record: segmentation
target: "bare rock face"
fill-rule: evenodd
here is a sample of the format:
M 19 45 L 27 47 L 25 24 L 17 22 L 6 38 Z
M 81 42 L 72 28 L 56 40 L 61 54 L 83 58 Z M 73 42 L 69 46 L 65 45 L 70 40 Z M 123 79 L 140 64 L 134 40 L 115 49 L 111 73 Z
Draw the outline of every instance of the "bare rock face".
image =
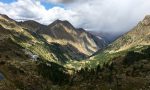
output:
M 1 30 L 2 33 L 8 33 L 8 35 L 4 37 L 5 34 L 0 35 L 3 36 L 1 39 L 8 38 L 6 37 L 11 38 L 11 35 L 14 39 L 13 40 L 23 47 L 27 48 L 31 51 L 33 51 L 35 55 L 39 55 L 41 58 L 41 56 L 48 60 L 61 61 L 66 62 L 64 61 L 73 60 L 79 60 L 84 59 L 88 57 L 100 49 L 104 48 L 106 45 L 106 43 L 104 43 L 104 40 L 100 39 L 88 32 L 83 29 L 79 29 L 75 28 L 72 24 L 67 21 L 55 20 L 52 24 L 48 25 L 43 25 L 35 21 L 31 20 L 22 22 L 18 22 L 11 19 L 7 16 L 3 15 L 0 15 L 0 28 L 5 30 Z
M 80 28 L 80 29 L 75 28 L 71 23 L 67 21 L 57 20 L 47 26 L 45 25 L 43 25 L 34 21 L 30 21 L 20 22 L 18 24 L 27 29 L 33 32 L 35 32 L 42 36 L 46 39 L 48 43 L 59 43 L 61 45 L 71 45 L 75 48 L 80 52 L 86 55 L 87 56 L 93 55 L 92 54 L 100 49 L 104 48 L 107 44 L 105 42 L 102 38 L 100 39 L 92 34 L 88 32 L 83 29 Z

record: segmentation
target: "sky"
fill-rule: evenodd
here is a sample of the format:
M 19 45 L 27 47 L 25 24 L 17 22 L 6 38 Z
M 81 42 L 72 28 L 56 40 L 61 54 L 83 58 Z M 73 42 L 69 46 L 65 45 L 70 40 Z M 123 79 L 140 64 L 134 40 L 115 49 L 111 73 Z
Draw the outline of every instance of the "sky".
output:
M 63 20 L 67 20 L 72 23 L 75 27 L 79 28 L 83 28 L 89 31 L 93 31 L 106 32 L 113 34 L 124 33 L 130 30 L 140 21 L 146 16 L 144 15 L 150 15 L 150 0 L 0 0 L 0 13 L 8 15 L 9 17 L 14 19 L 17 20 L 23 19 L 28 20 L 34 20 L 46 25 L 47 25 L 58 19 Z

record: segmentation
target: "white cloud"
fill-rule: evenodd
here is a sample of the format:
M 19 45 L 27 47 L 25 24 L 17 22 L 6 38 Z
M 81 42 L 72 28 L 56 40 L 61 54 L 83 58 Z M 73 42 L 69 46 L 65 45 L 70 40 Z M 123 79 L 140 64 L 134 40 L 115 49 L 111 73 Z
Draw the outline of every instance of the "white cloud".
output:
M 115 33 L 119 33 L 128 31 L 131 28 L 138 23 L 138 21 L 143 19 L 145 15 L 150 14 L 150 0 L 47 0 L 47 1 L 55 3 L 62 3 L 65 5 L 65 9 L 60 7 L 55 7 L 48 10 L 38 1 L 32 0 L 18 0 L 18 1 L 8 4 L 0 3 L 0 13 L 6 14 L 12 18 L 16 19 L 19 18 L 35 19 L 35 20 L 45 24 L 48 24 L 57 19 L 66 20 L 70 21 L 72 24 L 78 27 L 82 27 L 86 29 L 93 30 L 97 30 L 105 32 Z
M 71 10 L 67 10 L 63 8 L 59 7 L 55 7 L 48 10 L 47 11 L 43 5 L 42 6 L 40 2 L 31 0 L 19 0 L 16 2 L 14 2 L 10 4 L 5 4 L 0 2 L 0 13 L 5 14 L 12 18 L 17 20 L 20 19 L 25 19 L 29 20 L 30 19 L 35 20 L 41 23 L 45 24 L 49 24 L 55 20 L 58 19 L 64 20 L 68 20 L 75 24 L 80 19 L 76 16 L 76 12 L 75 12 Z
M 74 10 L 72 11 L 74 11 L 80 14 L 81 21 L 84 21 L 82 27 L 87 28 L 94 30 L 105 31 L 105 32 L 116 33 L 120 33 L 125 32 L 129 30 L 139 22 L 139 20 L 141 20 L 143 19 L 145 15 L 150 14 L 150 0 L 114 0 L 87 0 L 89 1 L 75 3 L 72 5 L 69 6 Z
M 39 13 L 45 13 L 45 11 L 44 7 L 39 4 L 41 3 L 30 1 L 32 0 L 28 0 L 22 1 L 24 0 L 19 0 L 16 2 L 14 2 L 10 4 L 6 4 L 0 3 L 0 13 L 6 14 L 11 17 L 15 19 L 18 18 L 39 18 L 41 14 L 39 16 Z

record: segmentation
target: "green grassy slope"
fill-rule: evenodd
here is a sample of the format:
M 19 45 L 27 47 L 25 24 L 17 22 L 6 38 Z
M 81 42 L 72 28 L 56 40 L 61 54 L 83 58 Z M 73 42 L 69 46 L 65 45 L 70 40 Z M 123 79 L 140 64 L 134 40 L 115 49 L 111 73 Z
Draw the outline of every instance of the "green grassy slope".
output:
M 94 90 L 138 90 L 136 89 L 149 90 L 150 88 L 150 56 L 149 33 L 149 25 L 144 26 L 142 22 L 139 29 L 139 25 L 130 32 L 126 34 L 122 37 L 118 39 L 104 50 L 86 60 L 74 61 L 73 59 L 79 57 L 72 57 L 75 53 L 73 52 L 79 52 L 71 45 L 61 45 L 57 43 L 49 43 L 40 35 L 27 29 L 21 28 L 23 27 L 18 26 L 16 22 L 0 17 L 0 73 L 4 75 L 4 80 L 0 80 L 0 89 L 5 90 L 38 90 Z M 39 55 L 36 61 L 30 56 Z M 136 35 L 139 30 L 143 34 L 141 35 Z M 147 30 L 146 32 L 144 31 L 141 30 Z M 128 38 L 126 37 L 131 36 Z

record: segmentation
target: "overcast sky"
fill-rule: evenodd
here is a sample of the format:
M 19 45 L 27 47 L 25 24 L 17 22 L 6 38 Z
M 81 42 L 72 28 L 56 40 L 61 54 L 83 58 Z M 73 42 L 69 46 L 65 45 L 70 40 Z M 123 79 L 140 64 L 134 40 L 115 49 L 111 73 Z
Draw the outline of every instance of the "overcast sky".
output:
M 75 27 L 81 27 L 88 30 L 92 30 L 105 32 L 116 33 L 120 33 L 128 31 L 147 15 L 150 14 L 150 0 L 0 0 L 0 13 L 5 14 L 14 19 L 32 19 L 44 24 L 49 24 L 55 20 L 57 19 L 66 20 L 70 21 Z

